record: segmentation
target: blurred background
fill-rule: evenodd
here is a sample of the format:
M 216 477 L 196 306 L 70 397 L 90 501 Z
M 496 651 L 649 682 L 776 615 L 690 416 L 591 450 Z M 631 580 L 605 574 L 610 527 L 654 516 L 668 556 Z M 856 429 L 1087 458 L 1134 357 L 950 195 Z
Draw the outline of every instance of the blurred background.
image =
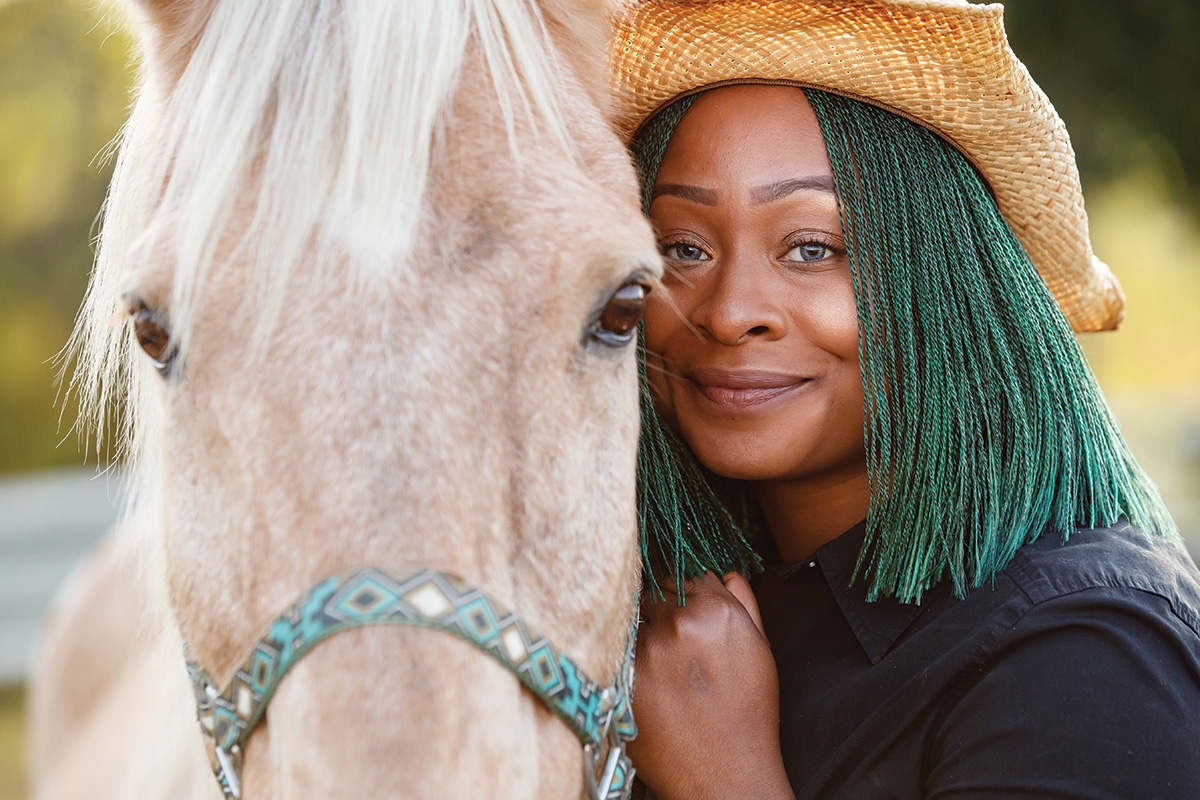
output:
M 101 4 L 79 0 L 0 0 L 0 800 L 25 798 L 23 712 L 28 650 L 42 608 L 69 567 L 114 518 L 115 483 L 93 477 L 107 453 L 83 455 L 70 429 L 75 410 L 56 404 L 55 357 L 67 339 L 91 266 L 94 223 L 112 166 L 100 156 L 120 129 L 130 101 L 132 39 L 106 18 Z M 1078 155 L 1095 250 L 1116 272 L 1127 294 L 1126 322 L 1119 333 L 1082 336 L 1084 348 L 1135 453 L 1159 485 L 1194 554 L 1200 557 L 1200 95 L 1200 4 L 1187 0 L 1008 0 L 1006 19 L 1011 44 L 1067 122 Z

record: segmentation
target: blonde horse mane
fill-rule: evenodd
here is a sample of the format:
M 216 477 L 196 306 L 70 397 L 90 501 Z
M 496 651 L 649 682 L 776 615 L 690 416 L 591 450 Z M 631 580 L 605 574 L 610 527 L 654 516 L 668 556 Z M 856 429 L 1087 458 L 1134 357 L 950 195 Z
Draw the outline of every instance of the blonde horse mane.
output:
M 247 267 L 247 289 L 256 303 L 264 343 L 298 260 L 315 263 L 318 274 L 350 269 L 356 279 L 395 284 L 419 231 L 432 142 L 445 122 L 445 111 L 471 43 L 483 54 L 515 156 L 516 127 L 527 126 L 575 156 L 554 88 L 558 66 L 543 14 L 533 0 L 409 0 L 393 3 L 292 0 L 215 2 L 180 74 L 172 80 L 143 67 L 139 101 L 121 134 L 114 177 L 106 203 L 93 278 L 64 359 L 75 368 L 67 390 L 81 405 L 76 430 L 83 437 L 113 438 L 127 470 L 138 461 L 145 422 L 140 396 L 145 385 L 158 379 L 146 364 L 133 364 L 132 339 L 120 315 L 130 302 L 128 281 L 147 277 L 143 264 L 168 265 L 165 276 L 148 281 L 162 296 L 147 298 L 169 309 L 172 337 L 184 359 L 197 301 L 213 264 L 234 258 Z M 126 395 L 125 414 L 113 417 L 113 400 Z M 105 430 L 116 417 L 122 420 L 118 431 Z

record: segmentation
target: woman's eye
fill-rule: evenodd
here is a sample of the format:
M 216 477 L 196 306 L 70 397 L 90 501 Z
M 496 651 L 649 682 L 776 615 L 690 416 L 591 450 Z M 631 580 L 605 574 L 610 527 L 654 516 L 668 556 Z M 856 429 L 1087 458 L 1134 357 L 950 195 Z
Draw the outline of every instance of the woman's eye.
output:
M 683 243 L 671 243 L 663 246 L 662 253 L 665 258 L 675 261 L 701 261 L 708 260 L 708 255 L 700 248 L 694 245 Z
M 785 256 L 785 260 L 804 262 L 814 262 L 823 260 L 832 256 L 834 252 L 827 246 L 817 242 L 803 242 L 792 247 Z
M 650 287 L 642 278 L 633 278 L 625 283 L 612 294 L 591 328 L 590 334 L 593 339 L 608 346 L 617 347 L 627 344 L 633 339 L 637 325 L 641 321 Z

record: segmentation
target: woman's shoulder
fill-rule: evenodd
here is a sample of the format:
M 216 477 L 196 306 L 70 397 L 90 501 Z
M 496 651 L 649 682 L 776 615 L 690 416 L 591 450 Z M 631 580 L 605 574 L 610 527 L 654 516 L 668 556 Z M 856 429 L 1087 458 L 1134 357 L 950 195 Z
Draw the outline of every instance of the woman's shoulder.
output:
M 1122 518 L 1112 526 L 1075 529 L 1066 539 L 1049 533 L 1022 548 L 1004 571 L 1035 607 L 1047 604 L 1052 608 L 1077 605 L 1061 601 L 1068 597 L 1082 594 L 1075 601 L 1091 602 L 1120 601 L 1123 606 L 1140 597 L 1154 609 L 1164 606 L 1196 635 L 1200 635 L 1200 572 L 1180 540 L 1146 533 Z
M 943 712 L 931 743 L 930 795 L 971 784 L 988 786 L 996 796 L 1177 798 L 1200 793 L 1200 751 L 1195 746 L 1200 724 L 1200 575 L 1181 543 L 1145 533 L 1123 521 L 1109 527 L 1076 530 L 1065 541 L 1051 535 L 1023 547 L 1004 572 L 1009 584 L 1008 602 L 995 610 L 1003 618 L 971 667 L 961 672 L 953 688 L 943 692 Z M 966 600 L 986 604 L 997 602 L 978 590 Z

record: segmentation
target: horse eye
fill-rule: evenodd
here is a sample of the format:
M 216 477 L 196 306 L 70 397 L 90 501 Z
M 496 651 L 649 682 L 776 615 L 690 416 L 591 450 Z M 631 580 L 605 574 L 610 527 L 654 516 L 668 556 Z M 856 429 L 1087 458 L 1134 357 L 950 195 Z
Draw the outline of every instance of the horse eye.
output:
M 602 310 L 591 332 L 594 339 L 613 347 L 618 347 L 632 341 L 636 327 L 642 318 L 650 286 L 638 277 L 626 282 L 614 292 Z
M 171 377 L 177 353 L 177 349 L 170 340 L 169 332 L 159 321 L 156 313 L 139 300 L 131 309 L 134 333 L 139 345 L 152 360 L 157 371 L 164 377 Z

